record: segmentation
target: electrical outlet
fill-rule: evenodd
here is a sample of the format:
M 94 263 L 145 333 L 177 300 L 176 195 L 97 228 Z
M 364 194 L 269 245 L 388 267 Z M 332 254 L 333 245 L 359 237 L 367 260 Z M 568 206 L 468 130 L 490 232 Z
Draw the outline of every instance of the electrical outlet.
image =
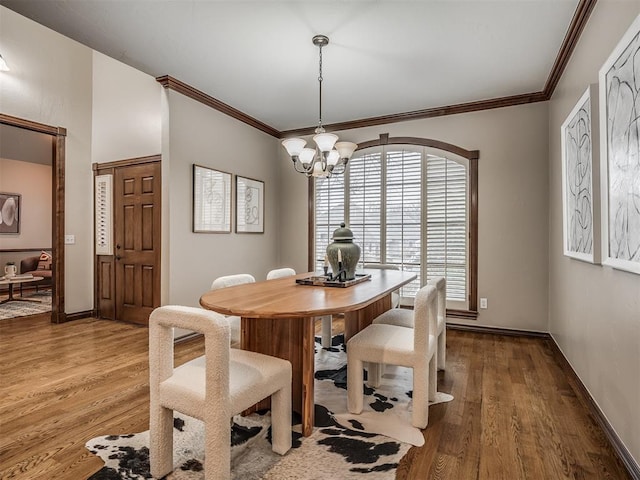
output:
M 75 244 L 75 235 L 65 235 L 64 239 L 64 243 L 68 245 L 72 245 Z
M 488 299 L 486 298 L 480 298 L 480 308 L 483 309 L 487 309 L 488 307 Z

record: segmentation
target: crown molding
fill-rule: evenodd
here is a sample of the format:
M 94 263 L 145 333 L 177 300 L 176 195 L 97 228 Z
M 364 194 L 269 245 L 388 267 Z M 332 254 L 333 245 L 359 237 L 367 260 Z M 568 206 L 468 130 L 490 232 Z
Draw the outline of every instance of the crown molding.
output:
M 352 121 L 323 125 L 326 131 L 339 131 L 380 125 L 420 119 L 430 118 L 463 113 L 485 110 L 538 102 L 547 100 L 542 92 L 536 92 L 505 97 L 446 106 L 437 107 L 409 112 L 366 118 Z M 281 138 L 309 135 L 314 133 L 316 127 L 306 127 L 301 129 L 289 130 L 281 132 Z
M 546 100 L 551 99 L 552 95 L 577 44 L 597 1 L 598 0 L 580 0 L 573 17 L 555 61 L 547 80 L 543 92 Z
M 444 116 L 506 107 L 546 101 L 550 100 L 558 83 L 586 25 L 597 0 L 580 0 L 549 75 L 542 91 L 495 98 L 490 99 L 400 113 L 366 118 L 325 125 L 326 131 L 339 131 Z M 277 138 L 312 135 L 316 127 L 305 127 L 298 129 L 280 131 L 238 110 L 187 84 L 168 75 L 164 75 L 155 79 L 165 87 L 176 91 Z
M 255 128 L 275 137 L 280 137 L 280 131 L 248 115 L 185 83 L 168 75 L 164 75 L 155 78 L 164 88 L 171 89 L 225 114 Z

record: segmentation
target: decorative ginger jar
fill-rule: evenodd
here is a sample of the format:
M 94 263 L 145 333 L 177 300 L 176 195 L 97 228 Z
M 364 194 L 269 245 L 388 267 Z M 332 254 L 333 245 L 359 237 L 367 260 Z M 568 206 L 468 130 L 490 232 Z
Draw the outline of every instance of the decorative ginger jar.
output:
M 357 244 L 353 243 L 353 232 L 345 226 L 345 223 L 341 223 L 340 228 L 336 229 L 333 234 L 333 242 L 327 246 L 326 253 L 334 276 L 340 271 L 339 264 L 339 256 L 341 259 L 342 269 L 346 271 L 346 276 L 342 276 L 342 280 L 354 280 L 356 267 L 360 258 L 361 249 Z

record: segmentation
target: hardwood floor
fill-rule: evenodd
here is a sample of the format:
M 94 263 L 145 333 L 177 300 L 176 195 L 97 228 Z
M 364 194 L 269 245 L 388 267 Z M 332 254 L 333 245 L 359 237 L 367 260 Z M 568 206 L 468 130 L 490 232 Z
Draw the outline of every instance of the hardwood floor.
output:
M 630 478 L 599 427 L 576 395 L 561 367 L 556 361 L 547 339 L 507 336 L 447 330 L 447 370 L 439 373 L 438 389 L 452 394 L 456 399 L 448 404 L 440 404 L 430 408 L 428 428 L 424 431 L 425 446 L 412 448 L 402 461 L 397 475 L 397 479 L 476 479 L 480 480 L 513 479 L 549 480 L 562 479 L 626 479 Z
M 103 466 L 102 461 L 87 451 L 83 444 L 93 437 L 105 434 L 143 431 L 148 429 L 148 328 L 117 322 L 91 319 L 79 320 L 58 325 L 50 324 L 47 319 L 16 319 L 0 321 L 0 382 L 3 394 L 0 398 L 0 478 L 83 480 Z M 176 350 L 177 357 L 183 362 L 204 352 L 201 340 L 180 345 Z
M 447 372 L 439 374 L 439 389 L 456 396 L 453 402 L 432 407 L 424 447 L 411 449 L 398 468 L 398 479 L 487 479 L 625 479 L 629 478 L 585 407 L 575 393 L 544 339 L 513 337 L 455 331 L 448 331 Z M 0 478 L 82 480 L 101 468 L 102 462 L 83 447 L 86 441 L 98 435 L 136 432 L 148 429 L 148 333 L 146 328 L 117 322 L 87 319 L 53 326 L 44 318 L 17 319 L 0 321 L 0 453 Z M 203 353 L 203 347 L 200 339 L 176 345 L 176 357 L 178 364 Z

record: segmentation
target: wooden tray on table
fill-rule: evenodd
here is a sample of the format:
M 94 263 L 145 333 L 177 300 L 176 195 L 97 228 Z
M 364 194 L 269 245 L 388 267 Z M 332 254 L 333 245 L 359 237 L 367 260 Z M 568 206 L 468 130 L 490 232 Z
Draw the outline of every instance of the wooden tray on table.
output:
M 296 283 L 304 285 L 345 288 L 366 281 L 370 280 L 371 276 L 370 274 L 356 274 L 355 279 L 343 281 L 333 280 L 321 275 L 317 276 L 312 276 L 300 279 L 296 279 Z

